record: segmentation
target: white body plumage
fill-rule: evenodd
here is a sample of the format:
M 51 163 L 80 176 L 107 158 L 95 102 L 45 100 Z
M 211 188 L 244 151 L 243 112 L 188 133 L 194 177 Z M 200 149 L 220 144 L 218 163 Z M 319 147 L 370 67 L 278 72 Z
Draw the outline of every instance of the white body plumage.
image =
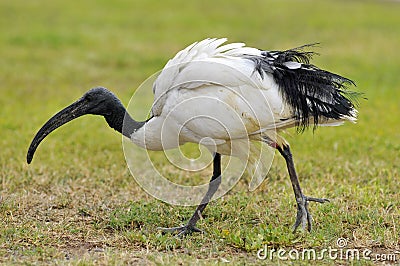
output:
M 241 156 L 234 151 L 242 149 L 233 146 L 244 144 L 243 140 L 258 140 L 265 139 L 279 144 L 285 141 L 276 134 L 276 130 L 295 126 L 297 121 L 293 113 L 293 108 L 285 101 L 281 91 L 272 74 L 265 71 L 261 73 L 256 70 L 256 63 L 248 58 L 264 57 L 263 51 L 253 48 L 245 47 L 243 43 L 234 43 L 221 46 L 227 39 L 207 39 L 193 44 L 181 51 L 167 63 L 154 84 L 154 103 L 152 109 L 152 118 L 141 128 L 130 136 L 135 144 L 150 150 L 162 150 L 174 148 L 187 142 L 201 143 L 211 149 L 225 155 Z M 325 125 L 339 125 L 345 120 L 355 121 L 356 117 L 343 115 L 340 119 L 324 119 L 318 124 Z M 284 64 L 289 69 L 302 68 L 301 62 L 289 61 Z

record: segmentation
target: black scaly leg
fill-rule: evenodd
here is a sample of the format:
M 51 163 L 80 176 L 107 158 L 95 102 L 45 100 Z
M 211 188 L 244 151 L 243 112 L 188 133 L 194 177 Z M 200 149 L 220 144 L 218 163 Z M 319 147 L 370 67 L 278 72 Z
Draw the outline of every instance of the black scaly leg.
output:
M 294 192 L 297 204 L 297 214 L 295 223 L 293 226 L 293 232 L 295 232 L 301 223 L 304 231 L 306 224 L 309 232 L 312 228 L 312 217 L 308 209 L 308 202 L 311 201 L 322 203 L 329 202 L 329 200 L 324 198 L 318 198 L 308 197 L 303 194 L 301 190 L 300 184 L 297 176 L 293 160 L 289 145 L 285 145 L 281 146 L 277 146 L 277 148 L 280 153 L 285 159 L 290 178 Z
M 193 232 L 203 232 L 195 226 L 197 222 L 200 218 L 202 213 L 217 190 L 221 182 L 221 156 L 219 153 L 215 153 L 213 161 L 213 174 L 211 178 L 208 190 L 202 200 L 200 204 L 196 209 L 194 213 L 188 222 L 185 226 L 168 228 L 157 228 L 165 232 L 177 232 L 179 236 L 190 234 Z

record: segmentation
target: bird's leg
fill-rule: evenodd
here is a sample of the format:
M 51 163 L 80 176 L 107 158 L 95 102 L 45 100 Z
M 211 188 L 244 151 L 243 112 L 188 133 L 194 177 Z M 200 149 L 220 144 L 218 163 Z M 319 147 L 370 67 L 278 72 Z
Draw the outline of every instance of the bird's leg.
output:
M 217 190 L 221 182 L 221 156 L 219 153 L 215 153 L 213 161 L 213 174 L 210 181 L 208 189 L 200 204 L 196 209 L 192 216 L 186 225 L 184 226 L 168 228 L 158 228 L 164 232 L 177 232 L 179 236 L 190 234 L 193 232 L 203 232 L 195 226 L 197 222 L 201 217 L 202 213 Z
M 305 230 L 306 223 L 308 231 L 311 231 L 312 227 L 312 217 L 308 209 L 308 202 L 311 201 L 322 203 L 329 202 L 329 200 L 324 198 L 318 198 L 308 197 L 303 194 L 301 190 L 300 184 L 297 176 L 293 160 L 289 145 L 285 144 L 281 146 L 276 145 L 276 147 L 280 153 L 285 159 L 290 178 L 294 192 L 297 204 L 297 214 L 295 223 L 293 226 L 293 232 L 295 232 L 301 223 L 303 230 Z

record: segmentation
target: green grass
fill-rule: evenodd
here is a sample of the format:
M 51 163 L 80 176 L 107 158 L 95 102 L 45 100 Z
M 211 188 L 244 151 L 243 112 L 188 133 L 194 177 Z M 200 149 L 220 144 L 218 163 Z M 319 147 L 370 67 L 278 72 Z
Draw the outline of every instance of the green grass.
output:
M 234 264 L 273 263 L 258 260 L 255 253 L 266 244 L 276 248 L 292 249 L 336 247 L 338 237 L 347 238 L 349 248 L 368 248 L 382 254 L 400 251 L 400 187 L 399 182 L 400 154 L 400 53 L 400 4 L 393 1 L 220 1 L 69 1 L 14 1 L 0 1 L 0 77 L 1 83 L 0 112 L 0 148 L 0 264 L 39 264 L 43 263 L 83 265 L 104 264 L 223 264 L 228 261 Z M 323 205 L 311 204 L 310 208 L 315 219 L 313 232 L 292 234 L 289 229 L 295 218 L 295 203 L 283 159 L 277 155 L 267 180 L 255 192 L 247 192 L 246 181 L 241 181 L 231 192 L 208 206 L 198 226 L 206 231 L 208 235 L 196 234 L 180 240 L 156 231 L 157 226 L 174 226 L 185 223 L 195 208 L 173 206 L 161 202 L 144 193 L 130 175 L 123 156 L 120 136 L 106 126 L 101 117 L 83 117 L 55 132 L 42 143 L 31 166 L 26 164 L 25 155 L 30 142 L 39 127 L 53 114 L 79 97 L 89 88 L 99 85 L 111 88 L 126 105 L 134 90 L 149 76 L 157 71 L 178 51 L 194 41 L 206 37 L 228 37 L 230 41 L 243 41 L 249 45 L 267 49 L 282 49 L 321 41 L 320 56 L 314 59 L 316 64 L 356 80 L 357 88 L 369 99 L 360 101 L 359 123 L 335 128 L 323 128 L 297 136 L 292 129 L 288 134 L 303 189 L 308 195 L 331 198 L 333 202 Z M 326 264 L 351 263 L 347 261 L 325 259 Z M 209 176 L 209 169 L 196 178 L 200 179 Z M 159 164 L 168 169 L 167 161 L 159 160 Z M 292 262 L 275 260 L 274 263 L 287 264 Z M 354 264 L 370 264 L 374 262 L 362 261 Z M 304 264 L 321 261 L 299 261 Z

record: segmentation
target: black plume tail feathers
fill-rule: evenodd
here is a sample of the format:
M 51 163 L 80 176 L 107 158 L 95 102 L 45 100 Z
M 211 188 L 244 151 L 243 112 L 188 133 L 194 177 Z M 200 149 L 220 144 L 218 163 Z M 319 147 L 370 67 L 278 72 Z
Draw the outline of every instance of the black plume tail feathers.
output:
M 249 58 L 256 63 L 256 69 L 260 74 L 262 78 L 265 72 L 271 74 L 278 85 L 281 93 L 285 101 L 292 109 L 293 115 L 297 122 L 297 129 L 301 132 L 311 124 L 315 127 L 326 121 L 339 120 L 346 120 L 355 121 L 357 116 L 357 111 L 354 106 L 358 104 L 357 99 L 360 93 L 349 91 L 348 87 L 356 84 L 352 80 L 325 70 L 320 69 L 309 63 L 315 53 L 303 49 L 317 45 L 311 44 L 284 51 L 266 51 L 262 52 L 262 56 Z

